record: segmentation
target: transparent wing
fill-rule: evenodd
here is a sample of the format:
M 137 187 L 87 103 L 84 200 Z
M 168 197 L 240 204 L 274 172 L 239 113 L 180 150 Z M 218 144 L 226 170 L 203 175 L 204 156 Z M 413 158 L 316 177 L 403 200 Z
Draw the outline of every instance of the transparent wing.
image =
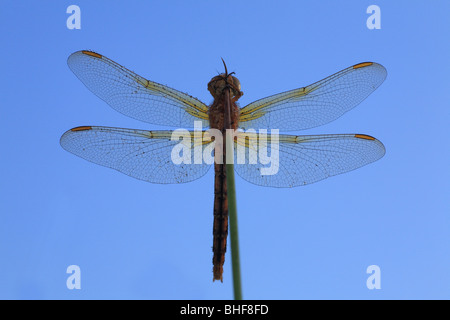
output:
M 266 147 L 265 154 L 274 157 L 279 154 L 278 169 L 276 165 L 276 158 L 272 160 L 272 165 L 267 161 L 263 165 L 259 153 L 254 153 L 256 149 L 254 143 L 257 139 L 248 138 L 245 143 L 237 141 L 236 145 L 242 147 L 241 161 L 236 156 L 240 154 L 235 151 L 235 170 L 239 176 L 255 185 L 275 187 L 294 187 L 313 183 L 332 176 L 344 173 L 358 168 L 380 159 L 385 153 L 385 148 L 381 142 L 370 136 L 359 134 L 339 134 L 337 135 L 305 135 L 301 136 L 289 135 L 279 135 L 279 141 L 278 145 L 268 137 L 266 142 L 259 140 L 259 149 Z M 262 175 L 263 167 L 267 172 Z M 270 166 L 273 170 L 267 170 Z M 245 164 L 242 160 L 245 159 Z
M 204 127 L 209 127 L 208 114 L 208 107 L 203 103 L 195 98 L 171 88 L 148 80 L 140 76 L 102 55 L 89 51 L 78 51 L 69 56 L 68 65 L 77 77 L 85 84 L 87 88 L 117 111 L 135 119 L 158 125 L 190 128 L 194 126 L 194 121 L 201 121 Z
M 204 162 L 200 164 L 187 164 L 183 163 L 175 164 L 172 157 L 172 150 L 183 140 L 171 141 L 172 131 L 150 131 L 105 127 L 78 127 L 65 132 L 60 140 L 61 146 L 66 150 L 80 157 L 97 164 L 117 170 L 132 177 L 149 182 L 164 184 L 189 182 L 197 179 L 206 174 L 210 166 Z M 189 142 L 186 147 L 194 163 L 194 144 Z M 176 155 L 185 156 L 189 154 L 180 152 Z M 201 149 L 205 149 L 209 144 L 202 144 Z M 192 136 L 193 132 L 185 131 Z
M 240 127 L 247 129 L 277 129 L 284 131 L 302 130 L 322 125 L 337 119 L 345 113 L 356 106 L 375 90 L 385 79 L 387 75 L 386 69 L 380 64 L 369 62 L 365 62 L 347 68 L 309 86 L 274 95 L 254 102 L 241 109 L 240 120 Z

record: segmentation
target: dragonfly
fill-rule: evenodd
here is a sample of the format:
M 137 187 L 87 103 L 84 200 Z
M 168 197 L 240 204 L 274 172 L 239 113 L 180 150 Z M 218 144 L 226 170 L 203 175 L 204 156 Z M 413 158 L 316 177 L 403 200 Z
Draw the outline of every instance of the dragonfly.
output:
M 214 99 L 210 106 L 187 94 L 142 77 L 101 54 L 92 51 L 82 50 L 71 54 L 68 59 L 68 66 L 87 88 L 114 109 L 124 115 L 152 124 L 180 128 L 192 128 L 187 132 L 193 139 L 184 145 L 194 158 L 196 148 L 217 158 L 216 142 L 209 133 L 211 129 L 224 130 L 225 92 L 228 91 L 231 122 L 230 127 L 237 131 L 237 138 L 247 130 L 254 128 L 261 130 L 298 131 L 320 126 L 335 120 L 359 104 L 375 90 L 386 79 L 387 71 L 383 66 L 374 62 L 362 62 L 349 67 L 310 85 L 269 96 L 240 107 L 237 102 L 242 96 L 240 81 L 231 73 L 225 72 L 212 78 L 207 87 Z M 111 168 L 137 179 L 160 184 L 174 184 L 191 182 L 205 175 L 213 164 L 206 161 L 191 163 L 173 161 L 173 151 L 180 143 L 180 139 L 173 139 L 174 130 L 144 130 L 85 125 L 70 129 L 61 136 L 60 143 L 65 150 L 94 163 Z M 295 187 L 309 184 L 362 167 L 383 157 L 385 153 L 385 147 L 380 141 L 370 135 L 355 133 L 349 134 L 298 135 L 278 134 L 276 150 L 279 155 L 278 171 L 274 174 L 261 174 L 266 165 L 260 162 L 235 162 L 234 167 L 236 173 L 245 180 L 256 185 L 268 187 Z M 228 215 L 225 161 L 215 161 L 213 245 L 213 279 L 222 281 L 228 231 Z M 243 146 L 245 154 L 250 155 L 254 141 L 263 141 L 245 135 L 243 140 L 235 139 L 234 146 Z M 270 138 L 266 140 L 267 152 L 275 151 Z M 196 123 L 201 124 L 202 130 L 192 130 Z M 200 143 L 194 139 L 200 135 Z

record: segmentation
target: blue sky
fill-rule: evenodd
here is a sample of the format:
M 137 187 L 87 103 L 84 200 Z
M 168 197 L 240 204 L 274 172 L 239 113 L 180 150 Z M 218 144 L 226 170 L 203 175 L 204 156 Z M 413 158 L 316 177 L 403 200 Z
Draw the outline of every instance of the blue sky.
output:
M 352 1 L 246 1 L 231 1 L 226 5 L 218 1 L 115 2 L 97 1 L 2 1 L 0 13 L 2 75 L 0 79 L 2 153 L 0 171 L 0 299 L 228 299 L 233 297 L 229 249 L 225 261 L 224 283 L 212 283 L 213 170 L 192 184 L 158 185 L 135 180 L 114 170 L 95 165 L 62 150 L 58 141 L 63 132 L 78 125 L 98 125 L 142 129 L 162 129 L 118 114 L 84 87 L 65 63 L 71 53 L 85 48 L 99 52 L 145 77 L 193 95 L 208 104 L 213 101 L 206 89 L 207 82 L 222 69 L 221 56 L 240 80 L 245 95 L 240 100 L 241 106 L 272 94 L 307 85 L 363 60 L 383 64 L 389 73 L 385 82 L 357 108 L 330 124 L 298 133 L 364 133 L 377 137 L 387 148 L 384 158 L 366 167 L 304 187 L 281 189 L 257 187 L 237 177 L 239 227 L 244 299 L 448 299 L 450 295 L 450 228 L 449 122 L 450 80 L 448 1 Z M 81 7 L 81 30 L 66 29 L 66 8 L 73 3 Z M 81 290 L 66 289 L 66 267 L 75 264 L 81 267 Z M 366 8 L 373 3 L 381 8 L 381 30 L 368 30 Z M 377 264 L 381 270 L 381 290 L 368 290 L 366 267 Z

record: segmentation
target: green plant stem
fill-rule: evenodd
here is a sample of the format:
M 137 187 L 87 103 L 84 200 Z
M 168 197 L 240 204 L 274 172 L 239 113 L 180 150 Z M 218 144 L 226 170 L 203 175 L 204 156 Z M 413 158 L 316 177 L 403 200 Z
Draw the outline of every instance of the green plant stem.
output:
M 237 211 L 236 198 L 235 185 L 234 168 L 234 164 L 226 164 L 227 192 L 228 200 L 229 224 L 232 267 L 233 276 L 234 298 L 236 300 L 242 300 L 241 274 L 240 269 L 239 241 L 238 238 Z M 233 147 L 233 139 L 227 139 L 227 146 L 228 150 L 231 150 L 230 147 Z
M 231 129 L 231 110 L 230 89 L 226 87 L 224 97 L 225 101 L 224 130 L 226 133 L 225 139 L 226 143 L 225 147 L 226 161 L 225 159 L 226 167 L 227 192 L 230 238 L 231 254 L 233 278 L 234 298 L 236 300 L 242 300 L 242 292 L 240 267 L 239 244 L 238 237 L 237 214 L 236 195 L 235 186 L 233 156 L 232 158 L 234 144 L 234 140 L 232 132 L 234 130 L 225 130 L 227 129 Z

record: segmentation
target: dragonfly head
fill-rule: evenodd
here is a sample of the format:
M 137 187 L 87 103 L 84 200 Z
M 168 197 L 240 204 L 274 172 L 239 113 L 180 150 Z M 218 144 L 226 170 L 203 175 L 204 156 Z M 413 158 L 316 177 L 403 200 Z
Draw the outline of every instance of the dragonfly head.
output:
M 240 81 L 235 77 L 231 74 L 224 73 L 219 75 L 212 78 L 208 85 L 208 89 L 214 98 L 218 98 L 222 97 L 225 88 L 230 88 L 231 98 L 235 101 L 239 99 L 242 95 Z
M 225 88 L 229 88 L 230 90 L 231 97 L 233 101 L 237 101 L 243 94 L 241 91 L 241 87 L 240 82 L 237 78 L 233 76 L 234 72 L 228 73 L 227 68 L 225 62 L 222 57 L 222 61 L 224 65 L 225 71 L 226 72 L 212 78 L 208 85 L 208 89 L 212 95 L 216 99 L 222 97 Z

